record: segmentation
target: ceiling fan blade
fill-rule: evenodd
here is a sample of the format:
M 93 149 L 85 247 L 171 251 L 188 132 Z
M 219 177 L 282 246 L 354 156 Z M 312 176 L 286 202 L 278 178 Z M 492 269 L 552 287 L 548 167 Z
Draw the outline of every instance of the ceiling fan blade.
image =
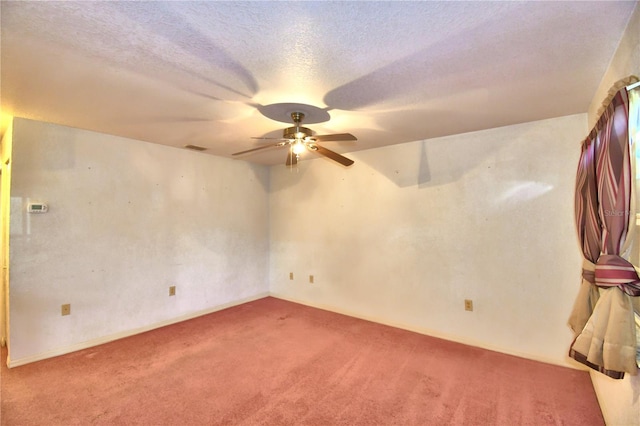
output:
M 356 141 L 357 139 L 355 136 L 349 133 L 342 133 L 342 134 L 320 135 L 316 135 L 311 138 L 316 139 L 314 140 L 322 142 L 329 141 Z
M 320 154 L 337 162 L 345 166 L 353 165 L 354 161 L 326 148 L 319 145 L 315 145 L 315 151 Z
M 295 166 L 297 163 L 297 156 L 293 151 L 293 149 L 289 149 L 286 162 L 286 166 Z
M 266 140 L 276 140 L 285 141 L 288 140 L 280 137 L 277 138 L 275 137 L 251 137 L 251 139 Z
M 262 146 L 255 148 L 235 153 L 231 154 L 234 156 L 241 155 L 261 150 L 274 147 L 284 146 L 286 144 L 283 142 L 278 142 L 278 143 Z

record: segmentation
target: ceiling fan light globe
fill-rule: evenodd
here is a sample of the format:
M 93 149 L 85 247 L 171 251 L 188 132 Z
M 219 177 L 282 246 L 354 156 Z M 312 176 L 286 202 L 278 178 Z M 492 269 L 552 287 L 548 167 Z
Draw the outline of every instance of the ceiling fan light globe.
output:
M 299 140 L 292 145 L 292 150 L 294 154 L 298 155 L 302 154 L 305 150 L 306 149 L 304 143 L 303 143 Z

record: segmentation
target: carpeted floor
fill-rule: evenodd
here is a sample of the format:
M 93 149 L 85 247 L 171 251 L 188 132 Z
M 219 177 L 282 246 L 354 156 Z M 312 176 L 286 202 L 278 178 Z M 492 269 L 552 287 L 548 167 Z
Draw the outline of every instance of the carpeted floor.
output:
M 233 425 L 552 425 L 604 425 L 588 373 L 523 359 L 433 338 L 272 298 L 257 301 L 97 347 L 11 369 L 6 368 L 6 349 L 3 353 L 1 389 L 2 425 L 81 425 L 92 424 L 125 425 Z

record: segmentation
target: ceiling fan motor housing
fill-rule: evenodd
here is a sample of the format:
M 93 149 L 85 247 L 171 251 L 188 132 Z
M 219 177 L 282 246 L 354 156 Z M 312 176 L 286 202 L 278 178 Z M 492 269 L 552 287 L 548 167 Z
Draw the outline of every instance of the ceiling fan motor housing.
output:
M 284 129 L 283 134 L 283 138 L 287 139 L 302 140 L 308 137 L 312 136 L 312 131 L 308 128 L 297 125 L 295 126 Z

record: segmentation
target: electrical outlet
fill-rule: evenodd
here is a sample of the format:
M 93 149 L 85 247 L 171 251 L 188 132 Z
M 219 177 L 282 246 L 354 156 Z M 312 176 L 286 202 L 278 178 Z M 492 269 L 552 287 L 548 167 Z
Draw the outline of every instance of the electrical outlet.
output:
M 473 301 L 469 299 L 465 299 L 464 304 L 466 312 L 467 311 L 473 311 Z
M 289 277 L 290 280 L 293 280 L 294 279 L 294 275 L 293 272 L 290 272 Z
M 169 296 L 175 296 L 176 292 L 176 286 L 170 286 L 169 289 Z
M 62 305 L 61 306 L 61 315 L 63 316 L 70 315 L 71 311 L 70 304 L 64 304 Z
M 313 275 L 309 275 L 309 283 L 312 283 L 313 285 L 314 281 L 314 277 Z

